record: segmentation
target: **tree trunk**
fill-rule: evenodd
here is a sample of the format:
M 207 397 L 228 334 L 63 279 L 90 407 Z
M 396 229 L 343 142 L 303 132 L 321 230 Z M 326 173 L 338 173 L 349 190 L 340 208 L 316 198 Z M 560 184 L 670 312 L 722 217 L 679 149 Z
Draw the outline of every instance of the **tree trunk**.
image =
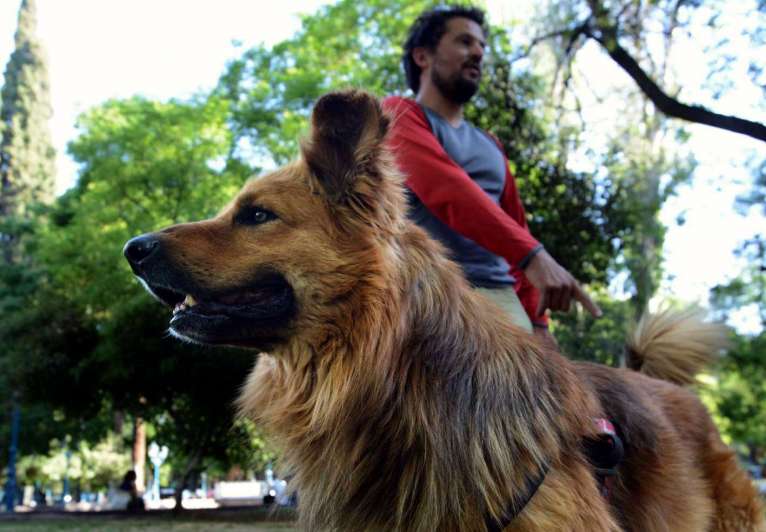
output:
M 124 411 L 120 410 L 116 410 L 113 414 L 113 429 L 116 435 L 119 437 L 122 435 L 124 424 L 125 419 L 125 415 Z
M 183 512 L 182 499 L 183 493 L 193 473 L 198 466 L 201 458 L 203 449 L 205 444 L 203 439 L 190 457 L 179 480 L 176 484 L 176 488 L 174 496 L 176 502 L 174 510 L 175 515 Z
M 140 417 L 134 417 L 133 438 L 132 461 L 133 469 L 136 474 L 136 487 L 139 492 L 144 492 L 146 488 L 145 484 L 146 444 L 146 430 L 144 420 Z

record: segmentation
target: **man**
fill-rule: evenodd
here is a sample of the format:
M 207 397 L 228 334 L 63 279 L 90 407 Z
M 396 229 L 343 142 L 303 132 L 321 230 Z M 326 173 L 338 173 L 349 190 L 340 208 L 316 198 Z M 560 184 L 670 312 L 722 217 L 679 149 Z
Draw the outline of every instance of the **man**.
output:
M 600 317 L 601 311 L 570 274 L 555 261 L 528 230 L 525 215 L 508 162 L 497 140 L 464 120 L 463 107 L 478 90 L 486 44 L 483 11 L 470 7 L 441 7 L 423 13 L 412 26 L 404 47 L 403 62 L 408 84 L 416 95 L 415 100 L 398 97 L 387 97 L 382 104 L 393 116 L 390 145 L 400 167 L 408 177 L 406 183 L 410 191 L 411 217 L 445 245 L 473 285 L 500 304 L 511 316 L 512 321 L 550 341 L 545 310 L 568 311 L 573 300 L 579 301 L 593 316 Z

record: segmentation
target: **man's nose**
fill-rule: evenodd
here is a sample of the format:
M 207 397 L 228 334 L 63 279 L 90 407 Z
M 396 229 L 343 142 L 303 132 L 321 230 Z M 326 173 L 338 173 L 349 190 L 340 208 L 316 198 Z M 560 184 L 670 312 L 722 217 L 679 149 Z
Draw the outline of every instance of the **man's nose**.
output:
M 474 43 L 472 47 L 471 48 L 470 52 L 473 57 L 479 61 L 483 59 L 485 51 L 483 46 L 479 43 Z

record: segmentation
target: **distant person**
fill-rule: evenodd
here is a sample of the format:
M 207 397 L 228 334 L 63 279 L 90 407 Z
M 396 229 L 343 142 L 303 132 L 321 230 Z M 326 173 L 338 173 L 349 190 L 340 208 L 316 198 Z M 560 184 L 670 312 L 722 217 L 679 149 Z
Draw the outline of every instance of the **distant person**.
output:
M 141 512 L 145 510 L 145 504 L 142 498 L 139 496 L 136 484 L 137 474 L 132 470 L 128 470 L 125 474 L 121 483 L 119 489 L 127 493 L 129 498 L 126 508 L 127 512 Z
M 34 485 L 33 499 L 37 508 L 47 506 L 47 502 L 46 495 L 39 482 L 36 481 Z
M 412 219 L 445 245 L 473 285 L 500 305 L 516 324 L 552 342 L 545 310 L 568 311 L 573 301 L 579 301 L 593 316 L 600 316 L 601 311 L 569 272 L 559 265 L 529 231 L 515 181 L 502 148 L 497 139 L 466 121 L 463 116 L 464 107 L 479 88 L 486 44 L 485 15 L 480 9 L 472 7 L 436 7 L 423 13 L 410 28 L 402 59 L 408 85 L 417 96 L 413 99 L 392 96 L 385 99 L 382 104 L 394 116 L 389 144 L 399 165 L 406 175 Z

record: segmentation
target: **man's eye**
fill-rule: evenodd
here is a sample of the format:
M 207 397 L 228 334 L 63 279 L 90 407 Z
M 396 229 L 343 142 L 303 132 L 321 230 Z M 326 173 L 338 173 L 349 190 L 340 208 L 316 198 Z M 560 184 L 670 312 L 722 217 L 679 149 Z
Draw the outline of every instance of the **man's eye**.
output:
M 254 206 L 249 206 L 241 209 L 237 214 L 235 218 L 235 222 L 242 225 L 259 225 L 277 218 L 275 214 L 263 208 Z

